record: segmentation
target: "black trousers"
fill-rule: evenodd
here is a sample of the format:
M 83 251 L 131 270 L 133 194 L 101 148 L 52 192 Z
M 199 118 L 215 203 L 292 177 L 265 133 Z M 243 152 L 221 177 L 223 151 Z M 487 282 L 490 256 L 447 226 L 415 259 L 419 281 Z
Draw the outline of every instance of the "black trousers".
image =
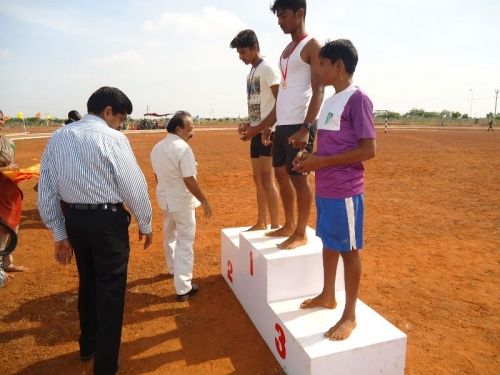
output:
M 130 214 L 123 208 L 89 211 L 66 208 L 65 212 L 66 228 L 69 240 L 74 249 L 75 253 L 79 276 L 79 292 L 78 305 L 81 333 L 79 341 L 81 355 L 86 355 L 95 352 L 94 367 L 94 375 L 115 374 L 118 369 L 118 360 L 121 336 L 127 276 L 127 269 L 130 249 L 129 244 L 128 228 L 130 221 Z

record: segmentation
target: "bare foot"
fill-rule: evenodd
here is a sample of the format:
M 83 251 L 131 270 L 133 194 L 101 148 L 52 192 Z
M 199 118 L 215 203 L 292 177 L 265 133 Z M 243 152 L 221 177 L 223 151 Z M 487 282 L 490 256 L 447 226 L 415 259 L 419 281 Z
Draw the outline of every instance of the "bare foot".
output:
M 356 326 L 356 322 L 355 319 L 346 318 L 342 317 L 339 321 L 324 334 L 325 337 L 331 340 L 335 341 L 344 340 L 348 338 Z
M 313 298 L 309 299 L 308 299 L 302 302 L 300 306 L 301 309 L 306 309 L 318 307 L 324 307 L 330 309 L 334 309 L 337 305 L 335 298 L 331 299 L 326 297 L 321 294 Z
M 275 237 L 291 236 L 294 233 L 295 229 L 294 227 L 285 225 L 285 226 L 282 227 L 275 230 L 270 231 L 265 233 L 266 236 Z
M 14 272 L 23 272 L 27 271 L 27 268 L 24 266 L 17 266 L 13 264 L 12 264 L 8 266 L 4 266 L 4 271 L 9 273 Z
M 280 249 L 293 249 L 303 245 L 307 243 L 307 237 L 304 233 L 303 235 L 293 234 L 288 239 L 281 243 L 276 246 Z
M 260 224 L 258 223 L 256 224 L 250 228 L 245 231 L 255 231 L 267 229 L 267 225 L 265 224 Z

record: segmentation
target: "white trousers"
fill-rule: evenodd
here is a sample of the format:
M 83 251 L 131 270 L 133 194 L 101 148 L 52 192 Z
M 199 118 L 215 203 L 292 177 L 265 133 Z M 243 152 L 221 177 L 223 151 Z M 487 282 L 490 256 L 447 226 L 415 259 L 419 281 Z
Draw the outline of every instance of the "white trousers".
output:
M 164 240 L 163 244 L 168 272 L 174 275 L 174 286 L 177 294 L 184 294 L 190 291 L 192 287 L 192 281 L 194 257 L 193 245 L 195 237 L 196 228 L 195 209 L 188 209 L 176 212 L 163 211 L 163 230 Z

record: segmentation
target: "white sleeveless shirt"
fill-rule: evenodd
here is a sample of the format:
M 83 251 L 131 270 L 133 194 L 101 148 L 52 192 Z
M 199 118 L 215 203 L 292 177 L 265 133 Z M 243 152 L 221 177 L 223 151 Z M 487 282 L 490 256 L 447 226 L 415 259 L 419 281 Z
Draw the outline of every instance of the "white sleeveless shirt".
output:
M 287 60 L 281 57 L 280 64 L 282 72 L 281 80 L 276 105 L 277 126 L 284 125 L 301 124 L 304 122 L 312 95 L 311 78 L 311 66 L 302 60 L 300 54 L 305 45 L 313 38 L 309 36 L 300 41 Z M 288 59 L 288 67 L 285 82 L 283 74 L 286 70 L 287 64 Z

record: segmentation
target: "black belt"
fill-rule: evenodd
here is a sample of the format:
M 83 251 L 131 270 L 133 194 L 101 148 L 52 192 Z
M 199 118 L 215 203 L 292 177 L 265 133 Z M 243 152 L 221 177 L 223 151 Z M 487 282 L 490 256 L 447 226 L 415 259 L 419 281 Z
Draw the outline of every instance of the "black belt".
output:
M 120 203 L 112 204 L 114 203 L 93 204 L 69 203 L 66 203 L 65 206 L 70 209 L 77 210 L 91 211 L 100 210 L 107 210 L 116 211 L 124 206 Z

